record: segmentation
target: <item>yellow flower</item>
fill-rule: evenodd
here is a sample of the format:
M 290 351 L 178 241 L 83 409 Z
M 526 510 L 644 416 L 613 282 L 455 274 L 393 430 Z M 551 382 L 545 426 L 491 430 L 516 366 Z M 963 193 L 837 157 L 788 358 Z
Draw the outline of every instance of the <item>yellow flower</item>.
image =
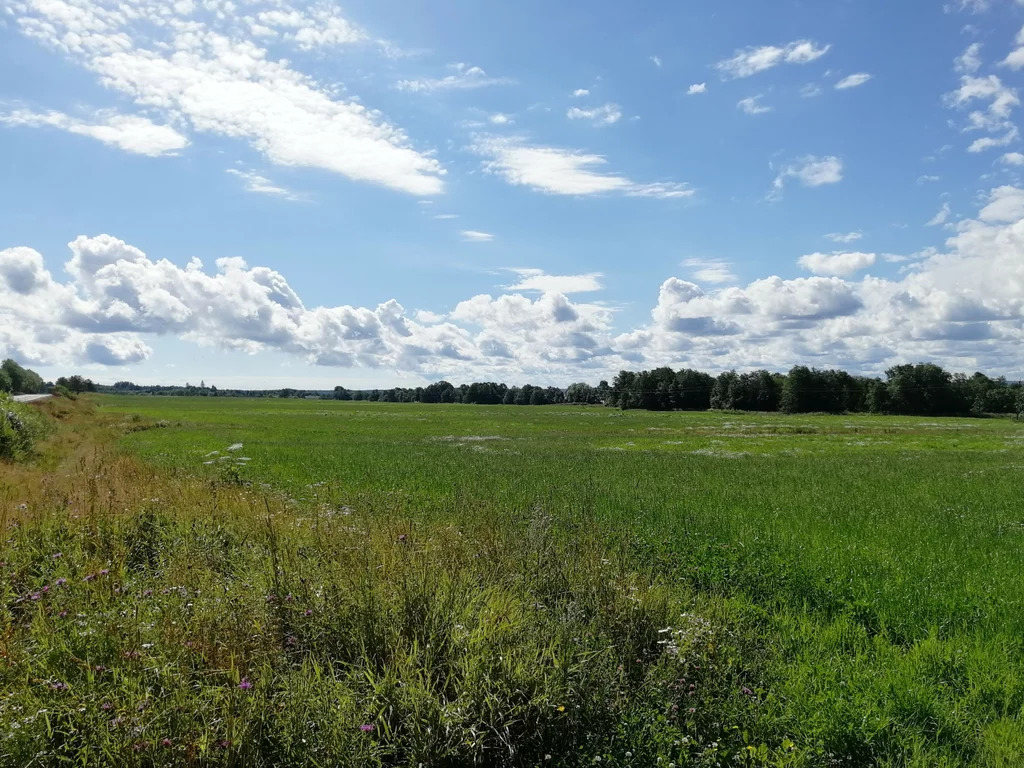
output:
M 562 712 L 566 711 L 565 710 L 565 706 L 563 705 L 561 705 L 557 707 L 557 711 Z

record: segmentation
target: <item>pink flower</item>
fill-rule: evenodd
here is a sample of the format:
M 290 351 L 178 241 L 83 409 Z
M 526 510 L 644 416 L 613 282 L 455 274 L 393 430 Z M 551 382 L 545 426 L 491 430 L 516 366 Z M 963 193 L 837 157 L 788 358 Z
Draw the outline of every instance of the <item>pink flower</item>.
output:
M 359 726 L 360 731 L 367 733 L 375 731 L 375 725 L 367 723 Z
M 239 689 L 247 691 L 251 689 L 253 685 L 248 679 L 248 678 L 244 676 L 238 685 Z

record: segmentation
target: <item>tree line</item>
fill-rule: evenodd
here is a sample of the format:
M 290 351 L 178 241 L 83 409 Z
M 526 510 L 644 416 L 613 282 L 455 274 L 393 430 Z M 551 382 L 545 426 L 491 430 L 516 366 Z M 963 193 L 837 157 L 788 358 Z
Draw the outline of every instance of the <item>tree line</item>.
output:
M 621 371 L 613 380 L 610 397 L 606 404 L 624 409 L 671 410 L 736 410 L 796 413 L 825 412 L 829 413 L 862 412 L 931 416 L 1024 413 L 1024 382 L 1010 382 L 1003 377 L 991 378 L 979 372 L 973 374 L 951 373 L 932 362 L 894 366 L 886 371 L 885 379 L 852 375 L 844 371 L 795 366 L 786 374 L 760 370 L 742 373 L 728 371 L 716 376 L 688 369 L 676 371 L 666 367 L 640 372 Z

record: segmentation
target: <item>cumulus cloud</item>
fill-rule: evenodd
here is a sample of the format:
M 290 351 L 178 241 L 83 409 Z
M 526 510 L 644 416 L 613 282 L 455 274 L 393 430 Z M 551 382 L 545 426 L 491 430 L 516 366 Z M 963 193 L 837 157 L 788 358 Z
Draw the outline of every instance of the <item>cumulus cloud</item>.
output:
M 819 157 L 809 155 L 792 162 L 782 168 L 773 183 L 773 189 L 771 197 L 776 198 L 780 197 L 787 182 L 792 179 L 806 187 L 816 187 L 840 182 L 842 178 L 843 165 L 841 160 L 835 156 Z
M 986 370 L 1018 378 L 1024 372 L 1024 193 L 1024 189 L 1006 185 L 991 190 L 975 218 L 956 222 L 944 247 L 913 255 L 900 279 L 841 276 L 873 264 L 874 254 L 810 254 L 801 260 L 807 268 L 836 274 L 787 279 L 776 275 L 712 291 L 693 281 L 670 276 L 659 286 L 648 322 L 622 333 L 613 330 L 614 312 L 605 305 L 571 300 L 566 294 L 599 289 L 601 274 L 549 275 L 538 269 L 511 270 L 518 280 L 498 295 L 480 294 L 457 303 L 450 312 L 408 311 L 393 299 L 374 306 L 307 306 L 279 272 L 234 258 L 218 259 L 211 270 L 195 259 L 181 267 L 108 235 L 75 238 L 64 266 L 67 282 L 55 280 L 37 251 L 19 246 L 0 251 L 0 356 L 12 355 L 32 365 L 125 364 L 153 357 L 150 340 L 163 336 L 254 353 L 273 349 L 319 365 L 384 367 L 392 370 L 472 378 L 567 380 L 606 377 L 622 367 L 691 366 L 713 371 L 755 367 L 784 368 L 800 363 L 876 373 L 895 363 L 926 359 L 959 370 Z M 700 269 L 714 269 L 714 262 L 689 261 L 694 281 L 713 283 Z M 886 254 L 886 261 L 907 259 Z
M 1004 84 L 997 75 L 978 77 L 971 75 L 962 75 L 960 88 L 943 96 L 947 107 L 962 110 L 969 110 L 966 123 L 963 128 L 963 132 L 980 131 L 991 134 L 975 140 L 968 148 L 969 152 L 980 152 L 991 148 L 1005 146 L 1018 138 L 1019 132 L 1012 120 L 1012 111 L 1021 103 L 1016 90 Z M 980 109 L 976 107 L 979 102 L 984 106 Z
M 872 75 L 867 73 L 855 73 L 843 78 L 834 85 L 835 89 L 842 90 L 853 88 L 863 85 L 872 79 Z
M 601 106 L 590 108 L 584 108 L 572 107 L 567 112 L 567 118 L 575 120 L 587 120 L 591 122 L 595 125 L 610 125 L 619 121 L 623 115 L 620 106 L 617 104 L 609 102 Z
M 724 78 L 742 78 L 750 76 L 784 63 L 799 64 L 806 64 L 819 58 L 829 51 L 830 45 L 819 45 L 809 40 L 798 40 L 783 46 L 771 46 L 751 47 L 736 52 L 733 57 L 719 62 L 715 65 Z
M 695 83 L 690 85 L 687 91 L 687 95 L 694 95 L 706 93 L 707 89 L 705 81 L 700 83 Z
M 1005 154 L 1000 158 L 1002 162 L 1008 165 L 1019 166 L 1024 166 L 1024 154 L 1017 152 L 1011 152 Z
M 603 156 L 554 147 L 533 145 L 518 137 L 481 136 L 476 138 L 470 149 L 485 158 L 484 169 L 502 178 L 511 184 L 526 186 L 545 193 L 563 195 L 591 195 L 615 193 L 636 197 L 677 198 L 691 196 L 694 192 L 683 184 L 672 182 L 639 183 L 617 174 L 598 171 L 608 163 Z
M 491 86 L 513 84 L 513 80 L 502 77 L 490 77 L 482 68 L 459 62 L 448 65 L 451 74 L 441 78 L 426 78 L 401 80 L 395 85 L 399 90 L 414 92 L 430 92 L 448 90 L 465 90 Z
M 578 98 L 585 97 L 590 95 L 590 91 L 588 89 L 584 89 L 580 88 L 573 91 L 571 95 L 574 98 Z
M 876 258 L 876 254 L 859 252 L 834 252 L 828 254 L 817 252 L 803 256 L 797 261 L 800 266 L 817 275 L 846 277 L 874 265 Z
M 189 144 L 188 139 L 171 127 L 154 123 L 145 117 L 105 112 L 100 112 L 91 120 L 78 119 L 57 111 L 35 112 L 28 110 L 17 110 L 4 114 L 0 112 L 0 123 L 12 126 L 49 127 L 92 138 L 131 153 L 154 157 L 178 152 Z
M 244 7 L 138 0 L 131 4 L 112 4 L 94 0 L 56 1 L 12 5 L 12 19 L 23 34 L 61 52 L 96 76 L 101 84 L 134 102 L 140 109 L 163 116 L 182 136 L 187 130 L 245 142 L 278 165 L 318 168 L 417 195 L 441 193 L 444 169 L 432 154 L 414 149 L 405 133 L 357 100 L 337 97 L 337 87 L 322 85 L 281 57 L 271 56 L 262 41 L 266 39 L 304 49 L 352 44 L 364 38 L 327 3 L 299 10 L 283 0 L 246 3 Z M 139 135 L 144 127 L 135 115 L 133 124 L 106 125 L 104 135 Z M 163 131 L 164 146 L 182 141 Z M 120 146 L 130 139 L 111 139 Z

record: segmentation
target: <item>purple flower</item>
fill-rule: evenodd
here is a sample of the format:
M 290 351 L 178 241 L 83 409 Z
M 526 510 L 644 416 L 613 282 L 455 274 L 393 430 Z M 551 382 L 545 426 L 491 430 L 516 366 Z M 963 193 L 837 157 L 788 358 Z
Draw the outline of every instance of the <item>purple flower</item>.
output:
M 61 587 L 67 584 L 67 579 L 62 577 L 58 578 L 55 582 L 55 586 L 60 587 Z
M 366 723 L 359 726 L 360 731 L 367 733 L 375 731 L 375 726 L 372 724 Z
M 100 707 L 102 711 L 111 711 L 113 708 L 113 704 L 109 702 L 103 702 Z
M 50 586 L 46 585 L 45 585 L 41 588 L 41 592 L 44 594 L 48 593 L 50 590 Z
M 95 580 L 96 578 L 96 574 L 92 573 L 86 575 L 83 579 L 84 582 L 90 582 Z
M 109 569 L 103 569 L 99 571 L 99 575 L 101 576 L 105 576 L 109 575 Z
M 153 589 L 147 589 L 142 592 L 142 597 L 147 598 L 153 595 Z
M 218 742 L 217 745 L 220 748 L 225 750 L 229 749 L 231 745 L 231 741 L 227 739 L 223 739 Z
M 173 743 L 171 739 L 167 738 L 163 738 L 160 743 L 162 747 L 168 748 L 172 747 Z
M 30 594 L 30 599 L 33 601 L 37 601 L 41 599 L 42 595 L 42 594 L 38 592 Z
M 239 689 L 247 691 L 251 689 L 253 686 L 252 682 L 249 681 L 247 677 L 243 677 L 238 686 Z
M 745 695 L 749 696 L 753 696 L 755 695 L 753 691 L 749 688 L 745 686 L 741 687 L 741 692 Z
M 64 691 L 68 689 L 67 683 L 60 682 L 56 682 L 51 684 L 51 689 L 55 691 Z
M 313 613 L 312 609 L 305 609 L 304 614 L 305 617 L 309 617 L 313 615 Z
M 52 559 L 55 560 L 59 559 L 63 556 L 61 552 L 57 552 L 52 555 Z

